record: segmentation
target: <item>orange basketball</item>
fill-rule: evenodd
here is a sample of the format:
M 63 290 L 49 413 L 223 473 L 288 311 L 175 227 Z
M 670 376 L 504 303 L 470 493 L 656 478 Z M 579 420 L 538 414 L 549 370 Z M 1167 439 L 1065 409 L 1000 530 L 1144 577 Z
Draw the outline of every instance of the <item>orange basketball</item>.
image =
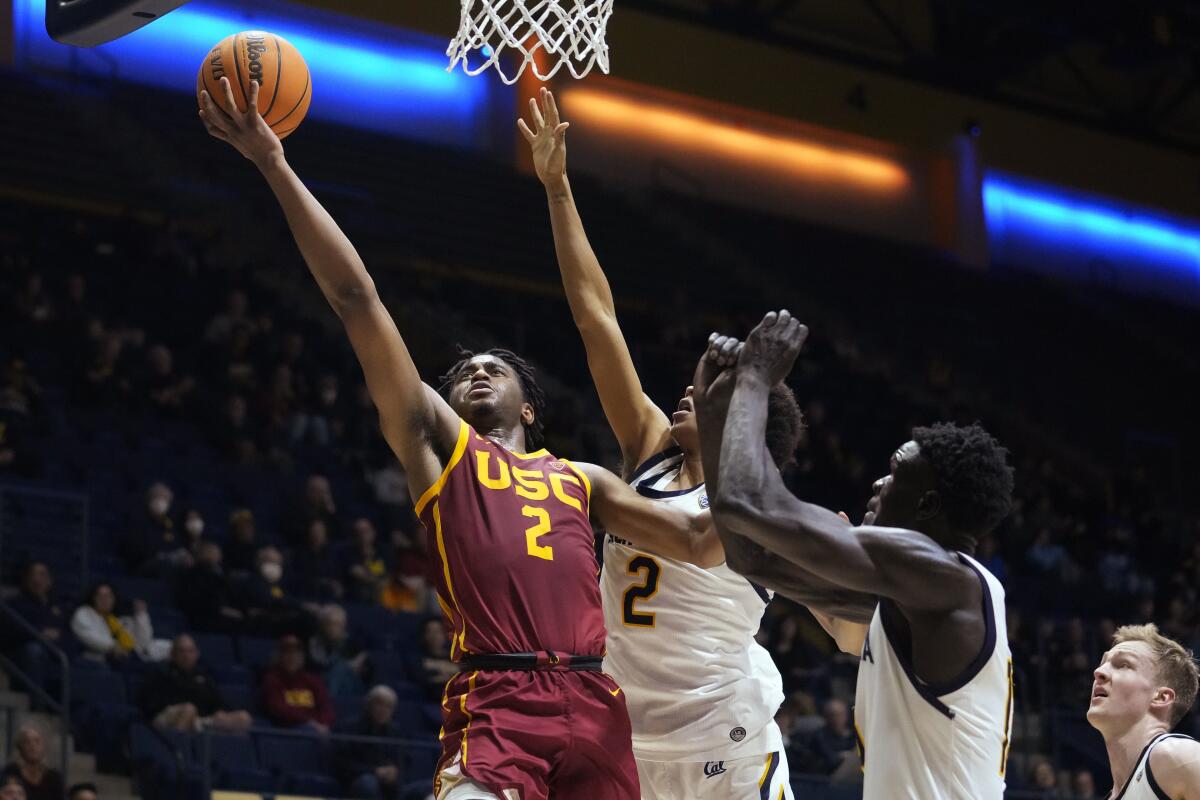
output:
M 205 88 L 217 105 L 229 112 L 219 80 L 223 76 L 229 78 L 235 102 L 239 110 L 245 112 L 251 81 L 257 81 L 260 87 L 258 107 L 264 119 L 282 140 L 297 128 L 308 111 L 312 94 L 311 76 L 306 63 L 297 49 L 283 38 L 264 31 L 244 31 L 224 39 L 211 49 L 200 69 L 197 81 L 197 96 Z

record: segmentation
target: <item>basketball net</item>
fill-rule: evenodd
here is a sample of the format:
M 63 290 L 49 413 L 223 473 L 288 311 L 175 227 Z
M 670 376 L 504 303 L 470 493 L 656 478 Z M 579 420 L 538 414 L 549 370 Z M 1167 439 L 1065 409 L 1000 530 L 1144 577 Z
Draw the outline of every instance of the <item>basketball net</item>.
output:
M 447 70 L 452 71 L 460 62 L 468 75 L 474 76 L 493 66 L 506 84 L 514 84 L 528 67 L 539 80 L 549 80 L 565 65 L 575 78 L 583 78 L 597 64 L 603 73 L 609 73 L 609 53 L 605 37 L 606 27 L 612 12 L 612 0 L 473 0 L 461 0 L 461 18 L 459 31 L 448 47 L 447 54 L 451 60 Z M 506 73 L 504 63 L 510 53 L 515 54 L 520 61 L 511 75 Z M 547 71 L 539 66 L 537 58 L 539 51 L 554 64 Z

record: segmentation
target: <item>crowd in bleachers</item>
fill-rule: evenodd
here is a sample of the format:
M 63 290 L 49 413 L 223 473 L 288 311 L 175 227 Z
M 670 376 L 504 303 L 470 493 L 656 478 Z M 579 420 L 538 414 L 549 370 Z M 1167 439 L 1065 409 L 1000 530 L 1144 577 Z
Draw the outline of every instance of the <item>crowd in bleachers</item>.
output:
M 443 683 L 454 670 L 426 568 L 425 537 L 413 517 L 403 473 L 378 435 L 376 414 L 340 333 L 305 315 L 297 298 L 261 282 L 217 240 L 169 226 L 13 207 L 0 233 L 0 480 L 75 489 L 92 498 L 89 580 L 74 596 L 54 591 L 70 566 L 33 546 L 20 556 L 6 542 L 4 576 L 19 587 L 10 606 L 71 656 L 77 739 L 108 769 L 133 769 L 142 787 L 194 785 L 197 773 L 212 767 L 218 786 L 362 797 L 426 797 Z M 1015 511 L 997 534 L 981 543 L 979 557 L 1007 586 L 1024 746 L 1016 746 L 1009 782 L 1040 797 L 1089 798 L 1107 781 L 1081 718 L 1094 668 L 1117 623 L 1151 620 L 1192 648 L 1200 644 L 1195 588 L 1200 584 L 1200 526 L 1164 498 L 1155 474 L 1138 464 L 1109 469 L 1102 480 L 1078 475 L 1027 431 L 1000 429 L 1019 472 Z M 898 390 L 846 333 L 816 331 L 795 378 L 810 431 L 786 478 L 798 493 L 855 515 L 907 425 L 962 413 L 950 363 L 931 357 L 924 397 Z M 853 782 L 857 771 L 849 711 L 856 661 L 839 655 L 804 610 L 779 599 L 769 609 L 760 637 L 783 672 L 788 699 L 780 713 L 793 771 Z M 738 308 L 713 308 L 681 289 L 668 313 L 631 314 L 626 321 L 653 398 L 678 396 L 711 324 L 742 331 L 764 300 L 749 296 Z M 567 329 L 551 342 L 528 336 L 529 352 L 551 386 L 550 449 L 612 465 L 613 451 Z M 54 687 L 54 665 L 39 642 L 9 632 L 5 649 L 41 685 Z M 404 283 L 406 308 L 423 307 L 426 319 L 443 318 L 445 288 L 391 276 L 380 287 Z M 453 298 L 462 314 L 496 305 L 494 291 L 468 287 Z M 371 742 L 327 744 L 329 732 L 427 742 L 429 750 Z M 430 378 L 451 342 L 425 349 L 417 336 L 413 354 Z M 309 280 L 293 255 L 286 255 L 297 287 Z M 514 332 L 494 330 L 495 345 Z

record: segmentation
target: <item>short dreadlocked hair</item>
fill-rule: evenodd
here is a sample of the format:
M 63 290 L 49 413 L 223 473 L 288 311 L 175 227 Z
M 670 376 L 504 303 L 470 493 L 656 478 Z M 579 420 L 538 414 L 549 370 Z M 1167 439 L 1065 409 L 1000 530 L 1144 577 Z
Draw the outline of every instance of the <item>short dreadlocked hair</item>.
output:
M 526 361 L 508 349 L 494 348 L 479 352 L 473 352 L 459 345 L 457 348 L 460 359 L 450 367 L 448 371 L 439 377 L 439 391 L 447 396 L 456 376 L 472 358 L 481 355 L 490 355 L 504 362 L 514 371 L 520 384 L 524 400 L 533 408 L 534 418 L 530 424 L 523 423 L 527 450 L 531 451 L 540 447 L 544 440 L 544 425 L 543 416 L 546 406 L 546 395 L 536 380 L 534 368 Z
M 1008 451 L 977 422 L 964 427 L 949 423 L 936 423 L 929 427 L 917 427 L 911 431 L 923 457 L 933 468 L 949 522 L 955 527 L 977 536 L 990 532 L 1007 516 L 1011 504 L 1014 480 L 1012 468 L 1007 463 Z
M 794 461 L 794 455 L 804 431 L 805 427 L 802 413 L 792 390 L 787 385 L 780 383 L 771 388 L 768 397 L 768 411 L 765 435 L 767 449 L 773 461 L 780 470 Z

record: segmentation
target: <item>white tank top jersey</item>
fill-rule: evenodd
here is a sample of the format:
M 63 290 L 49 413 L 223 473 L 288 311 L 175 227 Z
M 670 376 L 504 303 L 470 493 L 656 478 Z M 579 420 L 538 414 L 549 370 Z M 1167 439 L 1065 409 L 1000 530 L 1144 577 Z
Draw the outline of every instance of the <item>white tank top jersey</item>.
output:
M 1152 740 L 1144 749 L 1136 764 L 1132 774 L 1126 781 L 1124 786 L 1119 794 L 1109 794 L 1110 800 L 1171 800 L 1167 793 L 1162 790 L 1155 779 L 1151 768 L 1150 759 L 1152 751 L 1158 744 L 1167 739 L 1174 738 L 1191 739 L 1192 737 L 1181 734 L 1161 734 Z
M 983 647 L 958 680 L 942 685 L 925 684 L 914 674 L 908 649 L 885 620 L 882 602 L 876 608 L 861 655 L 857 682 L 855 720 L 864 771 L 864 800 L 1002 800 L 1012 721 L 1013 692 L 1011 651 L 1007 640 L 1004 591 L 999 581 L 974 559 L 958 552 L 957 558 L 977 573 L 983 589 L 982 603 L 986 629 Z
M 782 739 L 772 720 L 783 699 L 782 679 L 769 654 L 754 639 L 772 594 L 723 565 L 708 569 L 641 551 L 608 534 L 603 543 L 602 597 L 608 637 L 604 668 L 624 690 L 631 722 L 634 756 L 645 761 L 717 761 L 781 751 Z M 630 483 L 641 495 L 698 512 L 709 504 L 703 484 L 688 490 L 664 490 L 678 474 L 683 462 L 682 452 L 674 447 L 650 459 L 639 467 Z

